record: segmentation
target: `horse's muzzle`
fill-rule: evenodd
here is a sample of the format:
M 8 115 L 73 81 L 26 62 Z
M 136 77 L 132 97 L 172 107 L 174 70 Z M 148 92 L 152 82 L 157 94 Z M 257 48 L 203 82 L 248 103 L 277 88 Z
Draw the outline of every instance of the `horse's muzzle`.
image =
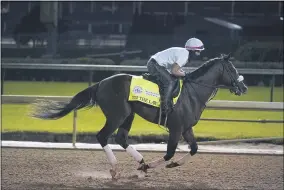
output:
M 241 96 L 239 95 L 246 94 L 248 89 L 247 87 L 243 82 L 243 81 L 239 82 L 238 82 L 233 85 L 233 88 L 230 89 L 230 92 L 235 94 L 236 95 Z
M 246 94 L 248 89 L 248 88 L 242 81 L 239 85 L 238 83 L 238 87 L 241 92 L 241 93 Z

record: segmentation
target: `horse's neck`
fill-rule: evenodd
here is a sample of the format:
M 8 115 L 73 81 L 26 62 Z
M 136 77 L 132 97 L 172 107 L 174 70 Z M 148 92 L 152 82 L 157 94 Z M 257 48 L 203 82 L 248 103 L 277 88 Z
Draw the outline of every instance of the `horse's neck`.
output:
M 200 100 L 204 102 L 206 105 L 207 101 L 208 101 L 216 95 L 216 88 L 212 88 L 208 86 L 215 86 L 218 84 L 218 80 L 219 76 L 217 72 L 217 70 L 218 65 L 215 65 L 204 74 L 196 79 L 196 83 L 191 82 L 187 85 L 190 86 L 196 92 Z M 214 72 L 215 71 L 211 71 L 215 69 L 216 71 Z

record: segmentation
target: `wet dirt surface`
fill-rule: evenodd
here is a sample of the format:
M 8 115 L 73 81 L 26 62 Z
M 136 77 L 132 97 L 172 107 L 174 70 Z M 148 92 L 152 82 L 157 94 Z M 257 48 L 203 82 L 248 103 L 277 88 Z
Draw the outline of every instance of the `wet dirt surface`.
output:
M 180 167 L 169 169 L 162 166 L 155 169 L 149 170 L 146 176 L 139 177 L 135 176 L 138 165 L 126 152 L 114 152 L 119 162 L 119 167 L 123 169 L 121 173 L 121 178 L 116 181 L 112 181 L 109 171 L 109 164 L 103 151 L 61 150 L 2 148 L 2 169 L 1 189 L 29 190 L 54 189 L 66 189 L 71 190 L 80 189 L 253 189 L 258 190 L 283 189 L 283 156 L 229 155 L 198 154 L 190 159 L 186 164 Z M 159 158 L 165 153 L 151 153 L 141 152 L 146 162 Z M 178 152 L 174 158 L 178 158 L 184 154 Z

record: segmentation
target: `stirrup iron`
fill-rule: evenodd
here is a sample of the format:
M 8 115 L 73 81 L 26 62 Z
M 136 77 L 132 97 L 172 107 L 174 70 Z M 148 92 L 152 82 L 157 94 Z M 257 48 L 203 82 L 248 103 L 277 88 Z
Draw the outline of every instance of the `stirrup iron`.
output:
M 159 119 L 158 124 L 159 128 L 161 125 L 162 109 L 160 105 Z M 166 128 L 168 115 L 166 115 L 165 121 L 163 126 Z

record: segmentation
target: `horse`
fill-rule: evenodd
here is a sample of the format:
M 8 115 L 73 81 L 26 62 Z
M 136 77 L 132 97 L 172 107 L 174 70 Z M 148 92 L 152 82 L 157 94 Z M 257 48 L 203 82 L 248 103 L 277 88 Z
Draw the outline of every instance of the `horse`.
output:
M 127 142 L 128 134 L 131 128 L 135 113 L 149 122 L 158 124 L 160 109 L 138 101 L 128 102 L 129 88 L 133 75 L 127 74 L 117 74 L 104 79 L 78 93 L 69 102 L 40 101 L 35 104 L 35 109 L 31 117 L 43 119 L 52 119 L 56 120 L 65 116 L 73 110 L 78 110 L 82 108 L 89 108 L 98 105 L 101 109 L 106 118 L 106 123 L 96 135 L 97 139 L 105 153 L 108 160 L 111 166 L 110 171 L 112 178 L 115 179 L 119 175 L 117 164 L 117 160 L 112 150 L 108 144 L 108 138 L 118 129 L 117 133 L 115 137 L 115 142 L 121 146 L 124 150 L 138 162 L 138 166 L 137 170 L 147 173 L 147 169 L 152 169 L 170 160 L 175 154 L 180 137 L 183 137 L 191 150 L 183 157 L 166 165 L 166 168 L 171 168 L 183 165 L 190 156 L 194 156 L 198 150 L 197 142 L 192 129 L 198 122 L 204 109 L 206 108 L 206 104 L 215 96 L 219 88 L 226 88 L 232 93 L 239 96 L 247 92 L 248 88 L 244 83 L 244 78 L 238 72 L 230 60 L 230 54 L 221 54 L 221 56 L 208 60 L 198 68 L 181 79 L 183 81 L 183 85 L 180 90 L 180 95 L 172 111 L 167 117 L 167 122 L 166 126 L 169 134 L 168 139 L 166 154 L 157 160 L 146 163 L 141 153 L 140 153 Z M 160 120 L 165 121 L 165 116 Z

